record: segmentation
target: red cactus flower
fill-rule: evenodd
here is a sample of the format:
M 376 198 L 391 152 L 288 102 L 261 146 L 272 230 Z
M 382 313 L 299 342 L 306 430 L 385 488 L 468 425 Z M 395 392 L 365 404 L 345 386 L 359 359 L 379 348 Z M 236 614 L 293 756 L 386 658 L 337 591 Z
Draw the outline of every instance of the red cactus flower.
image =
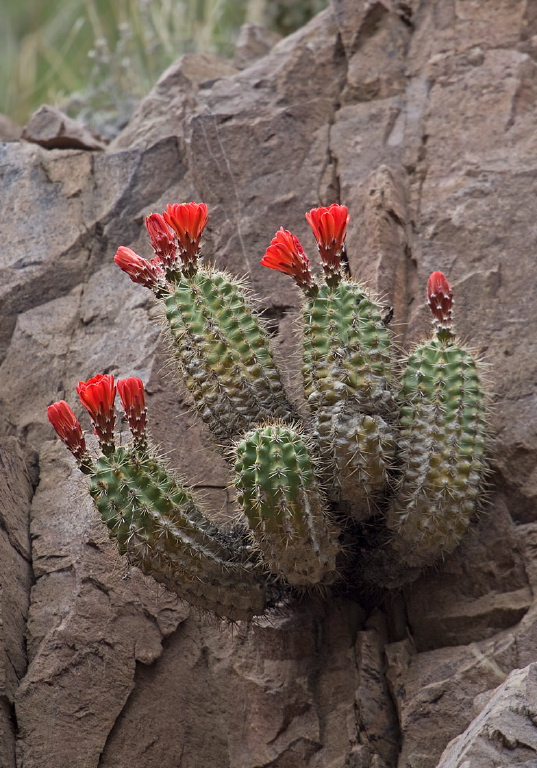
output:
M 280 271 L 293 277 L 298 286 L 303 289 L 307 289 L 313 285 L 313 277 L 310 270 L 309 261 L 299 240 L 296 236 L 281 227 L 272 240 L 270 245 L 260 263 L 264 266 Z
M 123 246 L 118 249 L 114 258 L 115 263 L 125 272 L 126 272 L 132 281 L 153 289 L 158 285 L 159 277 L 164 273 L 156 260 L 150 261 L 139 256 L 135 252 L 129 248 Z
M 449 282 L 442 272 L 436 271 L 430 275 L 427 285 L 427 294 L 428 304 L 432 312 L 437 323 L 443 328 L 450 328 L 452 319 L 453 292 Z
M 100 374 L 91 378 L 86 382 L 79 382 L 76 389 L 82 404 L 89 411 L 99 443 L 104 453 L 108 455 L 114 451 L 114 425 L 115 421 L 114 402 L 116 391 L 113 376 Z
M 146 217 L 145 223 L 151 240 L 152 246 L 159 260 L 163 267 L 175 269 L 177 260 L 177 249 L 174 232 L 169 227 L 161 214 L 153 213 Z
M 66 401 L 62 400 L 49 406 L 47 410 L 48 419 L 54 428 L 59 437 L 73 455 L 79 464 L 88 457 L 84 435 L 80 424 L 76 416 Z
M 317 244 L 325 273 L 330 275 L 335 272 L 339 272 L 349 216 L 347 207 L 343 205 L 333 204 L 331 206 L 314 208 L 304 215 L 312 228 Z
M 123 408 L 136 444 L 140 447 L 146 446 L 146 437 L 147 415 L 145 400 L 145 394 L 143 382 L 138 377 L 128 377 L 117 382 L 117 388 Z
M 208 209 L 205 203 L 190 202 L 182 204 L 169 204 L 163 214 L 163 218 L 166 224 L 173 229 L 176 234 L 182 260 L 185 267 L 194 266 L 197 260 L 202 233 L 208 220 Z

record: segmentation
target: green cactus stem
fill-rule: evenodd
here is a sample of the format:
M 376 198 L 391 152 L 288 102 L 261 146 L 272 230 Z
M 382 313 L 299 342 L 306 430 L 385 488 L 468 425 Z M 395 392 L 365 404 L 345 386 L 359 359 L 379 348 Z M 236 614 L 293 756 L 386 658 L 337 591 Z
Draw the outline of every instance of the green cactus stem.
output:
M 336 286 L 322 285 L 315 296 L 307 296 L 303 314 L 303 335 L 304 355 L 303 374 L 306 399 L 314 418 L 314 428 L 323 459 L 331 464 L 331 478 L 326 480 L 339 499 L 350 504 L 351 515 L 357 520 L 367 518 L 375 509 L 376 503 L 386 487 L 394 456 L 394 439 L 392 423 L 395 415 L 395 405 L 392 393 L 393 365 L 389 333 L 383 322 L 380 307 L 359 284 L 341 278 Z
M 236 445 L 233 452 L 235 461 L 235 483 L 239 502 L 248 520 L 252 534 L 270 570 L 284 577 L 291 585 L 303 587 L 332 582 L 336 579 L 336 557 L 339 551 L 338 531 L 330 519 L 316 473 L 315 462 L 311 454 L 311 449 L 302 433 L 284 424 L 275 423 L 249 432 Z
M 314 232 L 323 266 L 324 284 L 318 285 L 311 273 L 308 259 L 298 239 L 283 229 L 277 232 L 261 262 L 265 266 L 290 274 L 305 294 L 303 313 L 303 372 L 305 396 L 313 417 L 313 429 L 326 470 L 324 478 L 330 498 L 345 504 L 347 513 L 359 522 L 376 510 L 376 505 L 386 487 L 394 456 L 393 421 L 396 409 L 392 393 L 393 365 L 389 333 L 383 321 L 380 307 L 361 285 L 345 277 L 342 258 L 348 217 L 346 206 L 334 205 L 311 210 L 306 216 Z
M 396 495 L 388 514 L 388 525 L 393 533 L 392 546 L 407 565 L 422 567 L 429 565 L 456 548 L 474 516 L 484 471 L 485 425 L 485 398 L 476 361 L 469 351 L 460 346 L 451 328 L 452 291 L 443 273 L 436 272 L 431 275 L 428 285 L 429 303 L 438 327 L 432 339 L 419 345 L 410 356 L 403 374 L 400 395 L 400 418 L 399 459 L 402 469 Z
M 91 475 L 90 494 L 119 551 L 131 563 L 193 605 L 232 621 L 249 620 L 265 611 L 268 600 L 266 571 L 261 567 L 255 550 L 241 532 L 224 532 L 208 519 L 191 493 L 173 478 L 162 464 L 146 452 L 120 447 L 111 456 L 100 456 Z
M 95 462 L 89 456 L 81 426 L 67 403 L 61 401 L 49 407 L 48 416 L 57 433 L 75 457 L 80 468 L 90 479 L 89 492 L 121 555 L 192 605 L 233 621 L 248 620 L 264 612 L 277 593 L 255 547 L 249 537 L 247 528 L 236 527 L 230 531 L 221 530 L 204 512 L 192 493 L 184 487 L 148 449 L 144 387 L 140 379 L 132 377 L 114 383 L 113 375 L 98 375 L 77 385 L 77 392 L 91 416 L 103 453 Z M 115 447 L 112 426 L 115 420 L 114 403 L 117 388 L 134 439 L 131 446 Z
M 134 281 L 152 289 L 157 297 L 163 301 L 174 353 L 182 381 L 192 396 L 195 409 L 219 442 L 228 445 L 240 434 L 264 420 L 274 418 L 292 421 L 293 410 L 286 397 L 279 372 L 274 361 L 265 325 L 256 312 L 244 283 L 223 272 L 202 265 L 200 261 L 200 241 L 207 219 L 206 204 L 189 203 L 180 205 L 169 205 L 163 214 L 151 214 L 145 221 L 156 256 L 152 261 L 144 260 L 128 248 L 120 247 L 114 260 Z
M 268 340 L 268 334 L 261 319 L 256 315 L 243 283 L 222 272 L 200 266 L 192 277 L 184 277 L 169 285 L 169 291 L 164 297 L 166 315 L 182 380 L 194 399 L 196 410 L 219 440 L 228 443 L 240 434 L 267 419 L 291 420 L 293 411 L 287 400 Z

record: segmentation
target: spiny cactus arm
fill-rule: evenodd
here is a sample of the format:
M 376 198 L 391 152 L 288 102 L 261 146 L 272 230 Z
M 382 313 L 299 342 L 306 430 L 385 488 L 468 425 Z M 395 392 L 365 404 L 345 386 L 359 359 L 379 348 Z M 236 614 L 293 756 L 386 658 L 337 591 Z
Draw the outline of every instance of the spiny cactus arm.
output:
M 193 605 L 232 620 L 248 620 L 264 611 L 269 599 L 269 579 L 256 550 L 243 530 L 223 531 L 210 520 L 192 493 L 172 475 L 161 461 L 153 456 L 147 447 L 145 397 L 141 381 L 133 377 L 118 382 L 117 386 L 134 439 L 132 446 L 115 447 L 109 428 L 115 419 L 113 397 L 116 387 L 112 376 L 100 375 L 78 385 L 79 396 L 90 413 L 103 453 L 94 463 L 88 455 L 81 426 L 67 404 L 59 403 L 49 407 L 49 417 L 58 434 L 75 456 L 82 471 L 90 476 L 90 494 L 120 553 L 136 566 Z
M 97 462 L 91 480 L 90 492 L 97 508 L 121 554 L 126 556 L 130 564 L 135 565 L 191 604 L 232 620 L 248 620 L 264 611 L 266 606 L 265 573 L 253 548 L 241 539 L 240 534 L 225 533 L 207 518 L 193 495 L 181 485 L 155 457 L 135 449 L 118 448 L 111 457 L 102 456 Z
M 200 261 L 200 242 L 207 219 L 207 206 L 202 203 L 188 203 L 180 205 L 169 205 L 163 214 L 151 214 L 145 221 L 155 254 L 153 261 L 142 259 L 127 248 L 119 248 L 114 261 L 134 280 L 151 288 L 164 303 L 166 317 L 175 355 L 183 382 L 194 398 L 195 408 L 220 443 L 228 444 L 239 434 L 268 418 L 292 419 L 293 410 L 286 397 L 278 370 L 271 352 L 267 330 L 255 311 L 243 282 L 225 273 L 203 266 Z
M 400 419 L 399 460 L 402 467 L 397 493 L 388 513 L 388 525 L 394 535 L 392 545 L 406 564 L 421 567 L 431 564 L 457 547 L 467 529 L 474 514 L 483 479 L 486 424 L 485 394 L 480 380 L 478 364 L 469 351 L 458 345 L 452 326 L 452 290 L 443 273 L 432 274 L 428 284 L 428 302 L 434 317 L 436 329 L 431 339 L 419 345 L 409 357 L 402 379 L 400 398 Z
M 292 586 L 305 587 L 321 583 L 330 584 L 337 578 L 336 557 L 339 551 L 338 532 L 328 513 L 316 470 L 316 462 L 312 454 L 312 448 L 301 431 L 281 423 L 273 423 L 249 432 L 234 446 L 233 453 L 236 489 L 239 502 L 248 520 L 251 532 L 271 571 L 284 577 Z
M 221 442 L 228 443 L 244 431 L 269 418 L 292 419 L 293 410 L 286 397 L 280 375 L 274 360 L 265 326 L 255 312 L 243 283 L 223 272 L 201 267 L 188 281 L 182 280 L 172 285 L 165 299 L 166 315 L 181 375 L 189 391 L 193 394 L 198 412 Z
M 376 501 L 386 486 L 389 468 L 393 462 L 394 442 L 390 421 L 394 420 L 395 406 L 392 395 L 393 365 L 389 333 L 382 319 L 381 308 L 363 287 L 345 277 L 342 259 L 349 215 L 346 206 L 333 205 L 312 210 L 305 216 L 313 229 L 322 263 L 325 283 L 319 286 L 310 275 L 309 262 L 297 238 L 281 229 L 260 263 L 291 275 L 306 294 L 303 309 L 303 372 L 305 395 L 313 416 L 314 433 L 327 471 L 324 479 L 332 499 L 350 504 L 347 510 L 355 519 L 362 519 L 375 510 Z

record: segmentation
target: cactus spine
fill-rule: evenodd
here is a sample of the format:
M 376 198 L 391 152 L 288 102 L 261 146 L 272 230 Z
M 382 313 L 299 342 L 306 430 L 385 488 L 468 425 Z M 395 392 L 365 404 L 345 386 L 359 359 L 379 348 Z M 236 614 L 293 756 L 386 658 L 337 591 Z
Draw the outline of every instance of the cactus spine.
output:
M 284 577 L 292 586 L 307 586 L 334 581 L 336 574 L 336 556 L 339 550 L 337 539 L 338 532 L 330 520 L 315 469 L 315 463 L 304 435 L 288 426 L 276 423 L 248 432 L 236 445 L 233 452 L 234 457 L 235 483 L 239 502 L 248 520 L 252 534 L 270 570 Z
M 433 338 L 419 345 L 410 356 L 403 374 L 400 395 L 400 418 L 399 459 L 402 469 L 397 493 L 388 514 L 388 525 L 394 535 L 392 545 L 407 565 L 420 567 L 432 564 L 440 557 L 454 550 L 469 526 L 481 487 L 484 467 L 485 421 L 485 400 L 476 361 L 468 351 L 460 346 L 451 328 L 452 291 L 443 273 L 436 272 L 431 275 L 428 285 L 429 304 L 438 325 Z

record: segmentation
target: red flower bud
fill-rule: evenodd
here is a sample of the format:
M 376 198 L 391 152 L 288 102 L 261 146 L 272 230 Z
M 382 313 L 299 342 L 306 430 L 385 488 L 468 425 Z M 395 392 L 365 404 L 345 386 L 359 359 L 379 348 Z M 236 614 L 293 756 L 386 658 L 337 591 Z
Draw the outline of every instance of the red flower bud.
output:
M 173 229 L 177 236 L 177 240 L 180 250 L 180 256 L 184 267 L 195 266 L 198 256 L 201 237 L 208 219 L 208 209 L 205 203 L 190 202 L 182 204 L 169 204 L 163 214 L 163 218 L 166 224 Z
M 132 433 L 135 441 L 138 447 L 145 447 L 146 443 L 146 428 L 147 422 L 144 386 L 142 380 L 136 377 L 128 377 L 117 382 L 117 387 L 121 402 Z
M 150 261 L 139 256 L 135 252 L 129 248 L 123 246 L 118 249 L 114 258 L 115 263 L 124 271 L 127 273 L 133 282 L 138 283 L 152 289 L 157 285 L 159 278 L 163 273 L 163 271 L 156 260 Z
M 113 376 L 100 374 L 91 378 L 86 382 L 79 382 L 76 389 L 82 404 L 89 411 L 99 443 L 104 453 L 108 455 L 114 451 L 114 425 L 115 421 L 114 402 L 116 391 Z
M 62 442 L 66 445 L 79 464 L 86 458 L 88 458 L 86 445 L 84 435 L 80 424 L 76 416 L 66 401 L 62 400 L 49 406 L 47 410 L 48 418 Z
M 314 208 L 304 215 L 313 230 L 325 273 L 329 277 L 339 272 L 349 216 L 347 207 L 343 205 L 333 204 L 331 206 Z
M 452 316 L 453 294 L 451 287 L 446 277 L 442 272 L 436 271 L 430 275 L 427 285 L 427 294 L 428 304 L 434 316 L 435 320 L 441 328 L 450 328 L 452 321 Z
M 169 227 L 161 214 L 155 213 L 147 216 L 145 222 L 155 254 L 164 268 L 175 269 L 177 262 L 177 249 L 174 232 Z
M 298 238 L 281 227 L 272 240 L 270 245 L 260 263 L 264 266 L 291 275 L 300 288 L 305 289 L 313 285 L 313 278 L 309 266 L 309 261 Z

